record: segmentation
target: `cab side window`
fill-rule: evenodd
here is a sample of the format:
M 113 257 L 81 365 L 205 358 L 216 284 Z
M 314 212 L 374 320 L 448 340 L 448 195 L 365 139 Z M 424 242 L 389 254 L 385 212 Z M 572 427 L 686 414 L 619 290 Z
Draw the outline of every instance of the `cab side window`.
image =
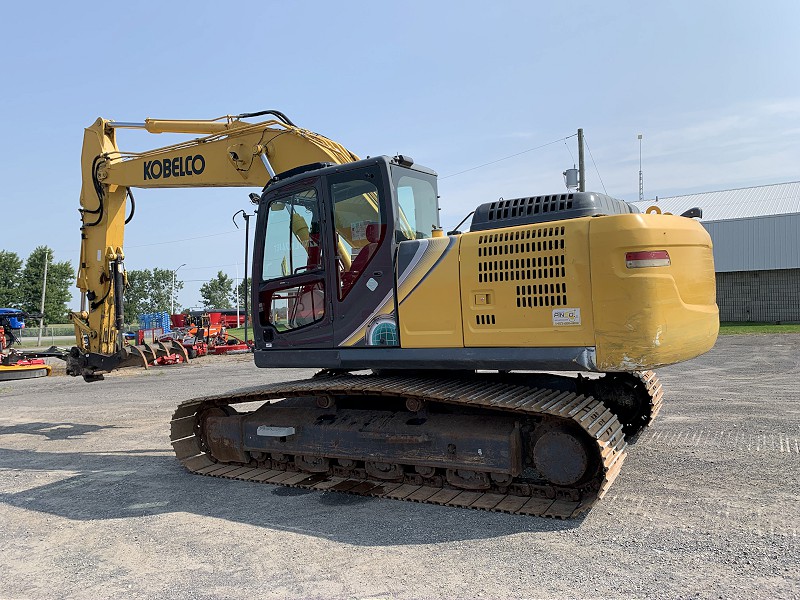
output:
M 368 172 L 348 181 L 331 184 L 335 230 L 335 242 L 339 300 L 344 299 L 362 277 L 380 245 L 386 236 L 386 219 L 382 209 L 381 191 L 372 181 L 372 177 Z

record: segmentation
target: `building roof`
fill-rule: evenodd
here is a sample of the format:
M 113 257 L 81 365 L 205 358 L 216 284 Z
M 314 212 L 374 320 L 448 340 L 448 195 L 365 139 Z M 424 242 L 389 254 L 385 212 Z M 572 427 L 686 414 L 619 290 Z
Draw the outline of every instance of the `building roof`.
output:
M 699 193 L 681 196 L 660 198 L 653 200 L 630 202 L 644 212 L 651 206 L 657 206 L 664 212 L 679 214 L 693 207 L 700 207 L 703 211 L 702 221 L 706 222 L 800 213 L 800 181 L 745 188 Z

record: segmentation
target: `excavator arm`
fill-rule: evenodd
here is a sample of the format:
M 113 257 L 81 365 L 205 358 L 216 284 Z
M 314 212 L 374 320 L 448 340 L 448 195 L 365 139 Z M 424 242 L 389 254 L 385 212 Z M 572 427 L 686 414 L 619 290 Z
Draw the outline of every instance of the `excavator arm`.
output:
M 211 120 L 165 120 L 147 119 L 142 123 L 125 123 L 99 119 L 85 130 L 81 160 L 82 184 L 80 199 L 81 227 L 81 248 L 77 284 L 81 292 L 81 310 L 70 315 L 75 328 L 76 342 L 67 359 L 67 373 L 91 381 L 102 379 L 102 373 L 126 366 L 144 366 L 159 356 L 184 349 L 178 344 L 126 345 L 122 338 L 124 318 L 123 294 L 126 281 L 123 246 L 125 225 L 132 219 L 135 209 L 132 188 L 231 187 L 262 187 L 276 174 L 300 166 L 318 162 L 341 164 L 358 160 L 357 156 L 336 142 L 295 125 L 278 110 L 227 117 Z M 183 133 L 203 136 L 191 140 L 140 153 L 122 152 L 117 145 L 116 131 L 123 128 L 143 129 L 151 133 Z M 274 119 L 256 123 L 247 122 L 242 119 L 270 114 Z

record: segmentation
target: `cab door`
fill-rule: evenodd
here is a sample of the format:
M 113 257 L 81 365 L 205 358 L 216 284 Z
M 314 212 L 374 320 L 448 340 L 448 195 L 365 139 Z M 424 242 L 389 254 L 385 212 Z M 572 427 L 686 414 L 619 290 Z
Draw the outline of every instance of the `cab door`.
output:
M 372 346 L 379 347 L 398 346 L 395 304 L 395 291 L 393 257 L 394 243 L 390 189 L 385 164 L 377 161 L 370 165 L 329 175 L 326 182 L 326 196 L 329 200 L 330 208 L 328 215 L 333 224 L 329 241 L 335 260 L 329 274 L 331 300 L 335 317 L 333 325 L 333 345 L 340 348 Z
M 333 330 L 326 262 L 329 252 L 325 235 L 326 223 L 319 178 L 295 183 L 260 205 L 258 232 L 265 232 L 257 237 L 254 265 L 261 271 L 254 273 L 254 280 L 259 281 L 256 295 L 258 302 L 258 321 L 263 341 L 268 348 L 284 349 L 305 348 L 331 348 L 333 344 Z

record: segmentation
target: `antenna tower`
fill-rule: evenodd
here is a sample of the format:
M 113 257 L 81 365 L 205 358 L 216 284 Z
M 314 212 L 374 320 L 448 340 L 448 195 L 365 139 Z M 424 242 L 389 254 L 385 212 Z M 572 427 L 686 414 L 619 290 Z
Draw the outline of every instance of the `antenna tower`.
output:
M 642 201 L 644 200 L 643 185 L 642 159 L 642 134 L 638 134 L 639 146 L 640 153 L 639 160 L 639 200 Z

